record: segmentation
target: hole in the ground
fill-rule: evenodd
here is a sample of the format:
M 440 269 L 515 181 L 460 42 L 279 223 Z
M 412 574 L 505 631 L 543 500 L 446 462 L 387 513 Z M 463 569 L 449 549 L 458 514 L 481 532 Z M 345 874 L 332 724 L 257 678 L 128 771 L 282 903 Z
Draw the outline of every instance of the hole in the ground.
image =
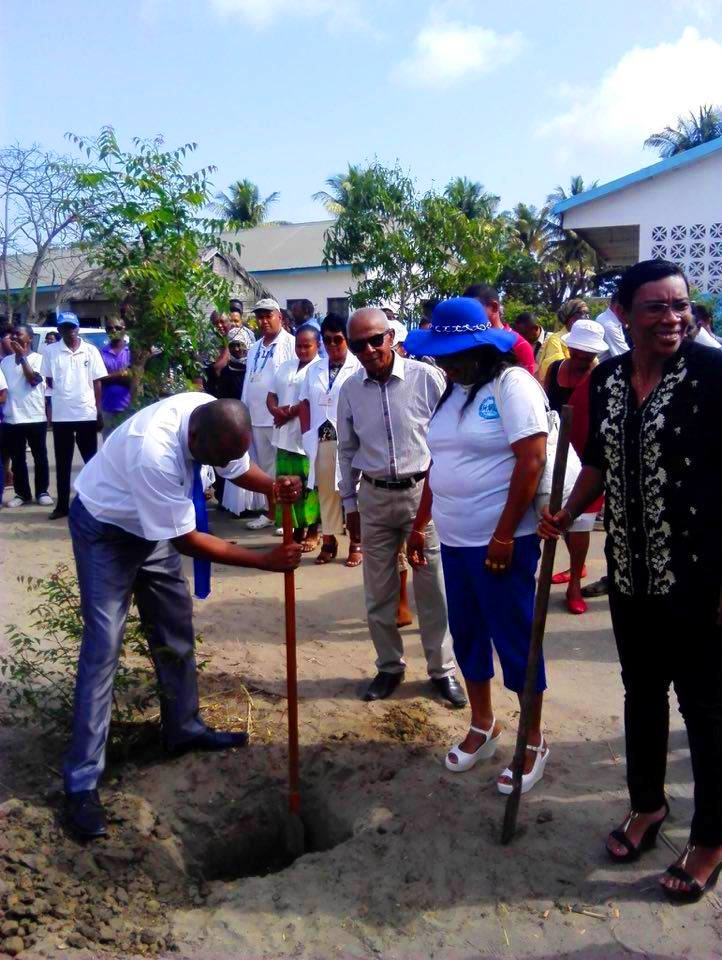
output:
M 197 825 L 189 825 L 181 836 L 191 871 L 208 881 L 214 880 L 229 881 L 277 873 L 286 869 L 301 855 L 329 851 L 352 836 L 352 828 L 332 814 L 323 798 L 316 793 L 304 794 L 301 820 L 303 845 L 299 847 L 299 833 L 282 802 L 278 800 L 269 804 L 268 795 L 283 796 L 277 785 L 269 783 L 262 796 L 255 796 L 251 804 L 247 800 L 211 814 L 212 819 L 200 831 Z

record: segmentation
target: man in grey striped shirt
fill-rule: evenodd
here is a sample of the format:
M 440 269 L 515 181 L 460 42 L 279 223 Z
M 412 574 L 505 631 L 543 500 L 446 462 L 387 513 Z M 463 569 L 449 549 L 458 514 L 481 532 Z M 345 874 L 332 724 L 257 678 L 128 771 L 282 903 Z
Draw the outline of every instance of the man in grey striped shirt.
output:
M 348 345 L 363 367 L 343 384 L 339 395 L 337 427 L 340 486 L 351 540 L 362 539 L 364 584 L 369 629 L 376 651 L 377 674 L 363 696 L 368 701 L 388 697 L 404 678 L 403 641 L 396 622 L 399 581 L 397 557 L 410 532 L 417 510 L 430 458 L 426 437 L 430 417 L 446 385 L 442 373 L 429 365 L 399 356 L 393 349 L 393 332 L 384 311 L 364 308 L 353 313 L 348 326 Z M 468 702 L 456 678 L 449 630 L 438 539 L 432 523 L 425 530 L 427 566 L 414 571 L 413 578 L 422 643 L 432 684 L 443 699 L 460 708 Z

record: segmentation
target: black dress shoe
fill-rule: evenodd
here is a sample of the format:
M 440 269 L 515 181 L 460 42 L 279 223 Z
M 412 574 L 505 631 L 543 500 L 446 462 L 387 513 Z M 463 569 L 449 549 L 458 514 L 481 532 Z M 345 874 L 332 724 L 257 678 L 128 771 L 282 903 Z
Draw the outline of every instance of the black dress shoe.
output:
M 248 734 L 243 732 L 220 731 L 209 728 L 189 740 L 176 744 L 165 746 L 171 756 L 180 756 L 193 751 L 217 751 L 246 746 L 248 742 Z
M 97 790 L 88 790 L 66 794 L 65 816 L 68 827 L 78 836 L 82 839 L 92 839 L 102 837 L 107 834 L 107 822 L 105 813 Z
M 461 708 L 467 705 L 468 701 L 459 682 L 452 676 L 440 678 L 432 678 L 431 681 L 433 686 L 441 696 L 446 701 L 456 708 Z
M 581 590 L 582 597 L 588 598 L 592 598 L 604 596 L 608 594 L 608 577 L 604 576 L 598 580 L 588 585 L 584 586 Z
M 68 517 L 68 510 L 63 509 L 56 507 L 47 517 L 48 520 L 55 520 L 64 518 Z
M 404 672 L 392 673 L 380 671 L 372 681 L 361 698 L 365 701 L 373 701 L 385 699 L 391 695 L 401 683 L 404 677 Z

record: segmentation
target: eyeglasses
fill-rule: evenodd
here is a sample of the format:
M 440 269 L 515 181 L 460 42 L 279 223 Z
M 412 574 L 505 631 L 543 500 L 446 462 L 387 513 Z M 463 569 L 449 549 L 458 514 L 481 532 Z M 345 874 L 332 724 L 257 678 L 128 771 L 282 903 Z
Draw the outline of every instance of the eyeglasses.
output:
M 634 309 L 638 309 L 651 317 L 660 318 L 664 316 L 669 309 L 676 316 L 682 316 L 691 311 L 692 303 L 688 300 L 679 300 L 672 303 L 664 301 L 645 301 L 634 305 Z
M 392 331 L 389 330 L 373 335 L 367 338 L 355 339 L 349 341 L 349 349 L 355 354 L 359 354 L 363 352 L 367 346 L 375 349 L 382 346 L 386 337 Z
M 336 335 L 327 335 L 323 336 L 323 341 L 326 346 L 341 346 L 346 342 L 345 337 L 341 334 Z

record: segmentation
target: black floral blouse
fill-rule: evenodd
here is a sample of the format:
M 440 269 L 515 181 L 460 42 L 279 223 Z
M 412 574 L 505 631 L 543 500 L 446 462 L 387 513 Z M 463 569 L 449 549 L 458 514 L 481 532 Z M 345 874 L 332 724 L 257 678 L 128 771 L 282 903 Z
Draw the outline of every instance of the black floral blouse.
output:
M 625 595 L 717 596 L 722 582 L 722 351 L 685 341 L 667 362 L 662 379 L 639 409 L 630 380 L 632 371 L 631 352 L 604 362 L 592 373 L 590 388 L 590 430 L 583 462 L 600 470 L 604 474 L 606 546 L 609 575 L 614 589 Z

